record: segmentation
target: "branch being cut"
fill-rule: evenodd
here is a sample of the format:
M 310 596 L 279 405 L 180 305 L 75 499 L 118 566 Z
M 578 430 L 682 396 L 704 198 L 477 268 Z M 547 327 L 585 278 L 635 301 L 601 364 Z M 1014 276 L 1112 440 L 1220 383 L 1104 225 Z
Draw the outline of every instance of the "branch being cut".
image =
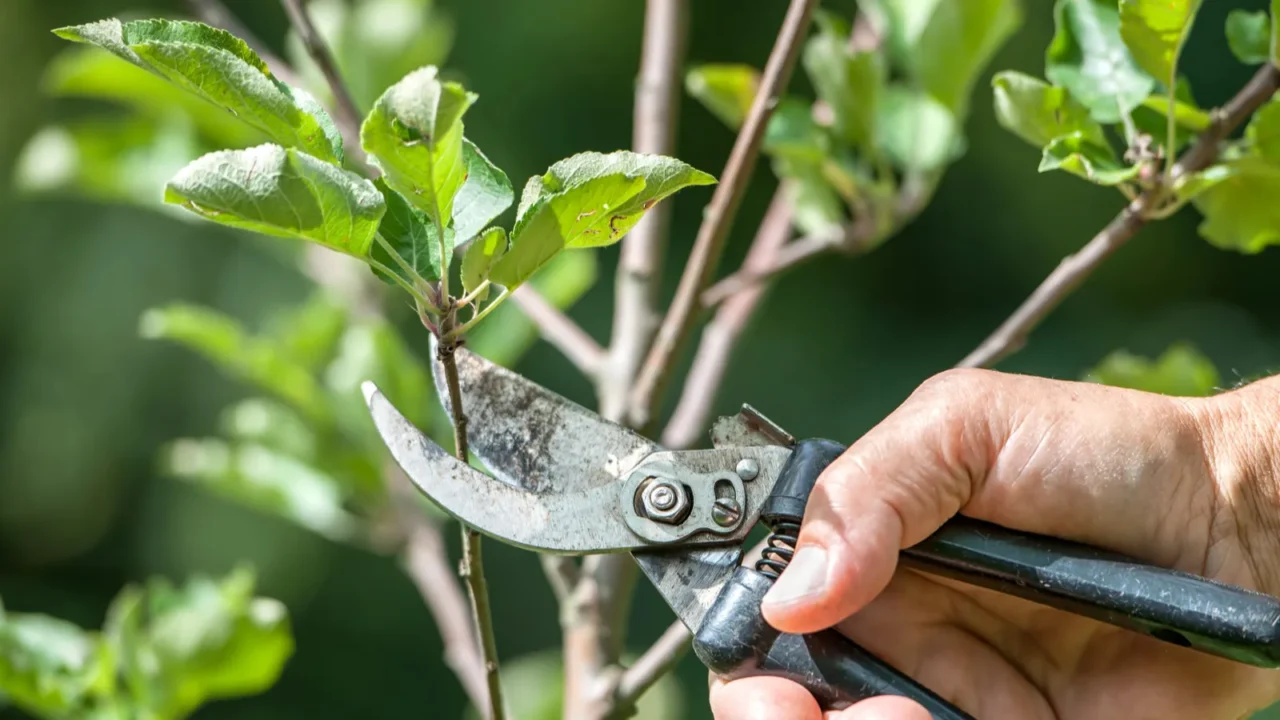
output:
M 647 427 L 652 421 L 666 385 L 669 381 L 673 363 L 695 322 L 701 292 L 708 286 L 717 266 L 734 219 L 759 156 L 765 129 L 780 95 L 788 84 L 795 67 L 817 0 L 791 0 L 784 22 L 761 77 L 760 85 L 712 199 L 708 206 L 673 302 L 664 319 L 654 343 L 641 368 L 630 397 L 629 408 L 631 424 L 636 427 Z
M 1150 213 L 1156 209 L 1166 188 L 1162 185 L 1141 194 L 1079 251 L 1063 260 L 1010 317 L 974 350 L 959 363 L 958 367 L 990 367 L 1023 347 L 1031 331 L 1110 256 L 1134 237 L 1145 224 Z M 1217 159 L 1222 141 L 1280 88 L 1280 70 L 1268 63 L 1257 71 L 1249 83 L 1224 106 L 1213 113 L 1211 126 L 1201 134 L 1195 143 L 1173 167 L 1169 175 L 1170 182 L 1206 168 Z

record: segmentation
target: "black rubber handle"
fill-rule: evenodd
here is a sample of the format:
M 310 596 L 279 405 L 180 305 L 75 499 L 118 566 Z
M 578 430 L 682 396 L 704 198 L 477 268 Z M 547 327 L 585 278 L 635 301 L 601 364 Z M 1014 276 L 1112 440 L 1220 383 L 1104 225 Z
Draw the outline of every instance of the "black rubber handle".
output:
M 882 661 L 838 632 L 830 630 L 804 635 L 782 634 L 767 624 L 760 611 L 760 602 L 774 580 L 752 568 L 738 568 L 723 589 L 694 637 L 694 652 L 710 670 L 728 679 L 762 675 L 783 677 L 805 686 L 825 710 L 840 710 L 860 700 L 879 695 L 905 696 L 923 705 L 935 720 L 975 720 L 970 716 Z
M 1040 535 L 1019 532 L 968 518 L 956 517 L 924 541 L 901 552 L 903 565 L 992 589 L 1155 637 L 1165 641 L 1259 667 L 1280 667 L 1280 599 L 1185 573 L 1149 565 L 1116 553 Z

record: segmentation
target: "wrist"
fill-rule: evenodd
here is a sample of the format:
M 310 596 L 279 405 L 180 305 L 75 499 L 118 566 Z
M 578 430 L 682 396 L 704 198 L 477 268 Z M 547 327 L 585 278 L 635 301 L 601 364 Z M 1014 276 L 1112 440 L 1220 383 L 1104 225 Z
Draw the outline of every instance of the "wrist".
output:
M 1214 397 L 1195 400 L 1187 403 L 1200 431 L 1210 477 L 1215 484 L 1218 501 L 1213 524 L 1213 540 L 1235 550 L 1224 553 L 1252 579 L 1255 589 L 1280 596 L 1280 376 L 1261 380 Z

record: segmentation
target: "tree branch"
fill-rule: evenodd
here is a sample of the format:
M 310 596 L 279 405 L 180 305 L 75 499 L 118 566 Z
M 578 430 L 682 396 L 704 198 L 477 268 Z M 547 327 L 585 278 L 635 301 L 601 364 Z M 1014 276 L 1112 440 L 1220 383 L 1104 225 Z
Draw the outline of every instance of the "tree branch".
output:
M 526 315 L 539 329 L 544 339 L 559 350 L 588 378 L 593 378 L 598 374 L 605 361 L 605 352 L 593 338 L 571 319 L 539 294 L 531 287 L 526 285 L 516 289 L 512 298 Z
M 629 411 L 633 427 L 645 427 L 650 425 L 670 375 L 672 364 L 694 324 L 701 294 L 712 278 L 733 222 L 758 159 L 765 129 L 780 95 L 789 82 L 798 58 L 817 0 L 791 0 L 784 22 L 762 75 L 760 85 L 711 202 L 708 206 L 673 302 L 658 332 L 656 339 L 641 368 L 630 398 Z
M 734 293 L 718 309 L 714 317 L 704 329 L 691 369 L 685 379 L 680 400 L 662 436 L 663 447 L 678 449 L 690 447 L 698 442 L 737 340 L 762 299 L 766 289 L 762 279 L 730 291 Z M 784 248 L 792 232 L 792 212 L 786 192 L 780 187 L 776 192 L 744 262 L 742 270 L 734 276 L 760 274 L 776 265 L 778 254 Z
M 1024 346 L 1031 331 L 1073 291 L 1081 285 L 1107 258 L 1133 238 L 1146 223 L 1149 213 L 1156 208 L 1164 192 L 1164 186 L 1147 190 L 1132 202 L 1078 252 L 1065 258 L 1006 321 L 959 363 L 959 367 L 990 367 Z M 1222 108 L 1214 112 L 1211 125 L 1170 171 L 1171 181 L 1206 168 L 1217 159 L 1222 141 L 1280 88 L 1280 70 L 1269 64 L 1261 68 L 1246 86 Z
M 333 95 L 335 120 L 343 137 L 347 155 L 358 160 L 362 165 L 371 170 L 359 139 L 362 116 L 343 80 L 328 45 L 315 27 L 301 0 L 280 0 L 304 47 L 323 75 Z
M 502 720 L 506 714 L 502 694 L 498 660 L 486 579 L 484 574 L 481 535 L 463 522 L 462 526 L 463 556 L 460 571 L 467 585 L 472 607 L 472 613 L 480 643 L 487 688 L 487 704 L 477 707 L 489 709 L 485 717 L 495 720 Z M 438 358 L 445 374 L 450 400 L 455 440 L 455 455 L 461 462 L 470 463 L 467 435 L 468 418 L 464 412 L 455 355 L 457 345 L 441 342 L 438 348 Z M 457 320 L 451 307 L 442 325 L 441 337 L 445 336 Z
M 828 238 L 816 236 L 807 236 L 785 244 L 771 246 L 756 253 L 756 243 L 761 242 L 759 233 L 741 269 L 717 282 L 702 293 L 700 300 L 703 308 L 709 309 L 729 300 L 734 296 L 754 288 L 795 267 L 838 246 Z

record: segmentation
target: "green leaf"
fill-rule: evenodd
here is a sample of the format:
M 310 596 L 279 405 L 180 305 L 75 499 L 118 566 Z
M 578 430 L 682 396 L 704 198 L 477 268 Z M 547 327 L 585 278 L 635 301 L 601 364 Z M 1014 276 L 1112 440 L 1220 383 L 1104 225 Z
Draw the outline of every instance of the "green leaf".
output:
M 311 464 L 321 455 L 322 440 L 301 415 L 287 405 L 266 397 L 250 397 L 226 407 L 221 413 L 220 426 L 227 437 L 233 440 L 260 445 L 268 449 Z
M 140 330 L 143 337 L 168 339 L 197 352 L 231 376 L 250 382 L 278 396 L 313 419 L 324 419 L 328 413 L 324 398 L 314 377 L 273 343 L 253 337 L 234 319 L 210 309 L 176 302 L 166 307 L 149 310 L 141 317 Z
M 694 67 L 686 74 L 685 85 L 687 92 L 730 128 L 734 130 L 739 129 L 748 113 L 758 91 L 760 75 L 756 68 L 743 64 L 705 64 Z
M 556 163 L 541 178 L 534 178 L 526 185 L 508 253 L 493 265 L 490 277 L 494 283 L 513 289 L 524 282 L 557 253 L 566 248 L 589 248 L 610 245 L 621 239 L 651 207 L 682 188 L 715 183 L 713 177 L 673 158 L 620 151 L 609 154 L 582 153 Z
M 856 147 L 868 147 L 875 138 L 876 108 L 887 79 L 887 71 L 881 55 L 875 52 L 850 52 L 847 37 L 839 35 L 831 23 L 820 26 L 820 32 L 808 42 L 804 52 L 803 62 L 819 97 L 833 110 L 836 132 L 848 143 Z
M 1174 84 L 1179 56 L 1193 25 L 1195 16 L 1201 4 L 1201 0 L 1119 0 L 1120 22 L 1120 33 L 1133 58 L 1139 66 L 1167 86 Z
M 993 79 L 994 100 L 997 119 L 1002 126 L 1033 145 L 1043 147 L 1058 137 L 1079 131 L 1086 140 L 1105 147 L 1107 142 L 1101 126 L 1090 117 L 1088 110 L 1069 96 L 1064 88 L 1055 87 L 1037 79 L 1015 71 L 1006 71 L 997 74 Z
M 127 203 L 150 209 L 163 209 L 183 219 L 191 219 L 189 214 L 163 204 L 158 188 L 187 164 L 191 157 L 203 152 L 190 122 L 179 114 L 156 120 L 142 116 L 89 118 L 58 126 L 48 126 L 37 132 L 23 149 L 14 167 L 14 182 L 18 189 L 27 193 L 66 193 L 96 201 Z
M 1120 123 L 1122 117 L 1143 101 L 1155 89 L 1155 80 L 1135 62 L 1121 36 L 1119 11 L 1115 0 L 1057 0 L 1055 6 L 1055 34 L 1046 53 L 1046 78 L 1055 85 L 1065 87 L 1073 97 L 1089 108 L 1094 119 L 1104 124 Z
M 386 183 L 439 224 L 446 224 L 452 216 L 454 200 L 468 176 L 463 155 L 463 115 L 478 98 L 457 83 L 439 81 L 437 67 L 429 66 L 411 73 L 387 90 L 379 99 L 361 127 L 361 143 L 385 174 Z
M 1263 64 L 1269 60 L 1271 49 L 1271 19 L 1266 10 L 1251 12 L 1235 8 L 1228 15 L 1225 27 L 1226 35 L 1231 52 L 1241 62 L 1248 65 Z
M 1280 99 L 1273 98 L 1256 111 L 1246 129 L 1245 135 L 1254 152 L 1259 156 L 1271 162 L 1280 162 Z
M 371 381 L 418 427 L 428 429 L 431 404 L 434 397 L 430 375 L 419 358 L 407 345 L 394 326 L 384 320 L 369 320 L 349 327 L 342 340 L 339 352 L 324 374 L 324 383 L 333 398 L 339 425 L 364 451 L 368 457 L 386 458 L 386 447 L 373 424 L 361 388 L 362 382 Z
M 388 186 L 380 177 L 374 184 L 383 195 L 386 207 L 378 232 L 402 261 L 412 268 L 418 277 L 429 282 L 439 282 L 445 267 L 445 262 L 442 257 L 439 230 L 426 213 L 412 206 L 406 198 Z M 417 280 L 395 260 L 380 243 L 375 243 L 371 250 L 371 257 L 412 284 Z M 454 233 L 450 230 L 445 233 L 445 241 L 452 254 Z M 383 278 L 387 283 L 392 283 L 391 279 Z
M 452 216 L 454 229 L 458 244 L 466 243 L 510 207 L 514 199 L 513 189 L 508 176 L 498 168 L 472 143 L 464 137 L 463 142 L 463 158 L 466 169 L 466 180 L 455 199 Z
M 332 121 L 312 97 L 274 78 L 265 64 L 243 41 L 227 32 L 194 22 L 161 20 L 144 20 L 122 23 L 114 18 L 90 24 L 61 28 L 53 32 L 64 39 L 98 46 L 129 62 L 154 73 L 230 112 L 283 145 L 298 148 L 329 162 L 342 162 L 342 143 L 335 135 Z
M 1114 352 L 1084 376 L 1085 381 L 1174 396 L 1201 397 L 1215 394 L 1221 387 L 1221 377 L 1212 362 L 1189 344 L 1179 343 L 1169 347 L 1156 361 L 1122 350 Z
M 314 370 L 330 360 L 348 320 L 347 308 L 339 299 L 326 290 L 317 287 L 307 299 L 298 305 L 289 307 L 268 317 L 263 334 L 278 344 L 289 357 L 310 370 Z
M 538 329 L 515 303 L 504 303 L 468 333 L 468 346 L 477 353 L 505 367 L 513 367 L 538 340 L 540 336 Z M 565 252 L 556 256 L 529 282 L 550 303 L 563 311 L 571 307 L 595 284 L 598 274 L 598 260 L 595 253 L 583 252 Z
M 895 55 L 923 91 L 960 119 L 967 116 L 969 100 L 975 83 L 995 54 L 1023 23 L 1022 3 L 1016 0 L 876 0 L 861 3 L 873 19 L 888 30 Z
M 185 717 L 207 701 L 256 695 L 274 685 L 295 648 L 286 609 L 279 601 L 252 595 L 256 581 L 250 570 L 238 569 L 221 580 L 196 575 L 179 588 L 162 579 L 153 579 L 142 589 L 128 588 L 109 612 L 118 631 L 112 633 L 119 655 L 133 661 L 132 674 L 147 681 L 148 704 L 158 717 Z
M 1214 165 L 1200 171 L 1180 176 L 1175 182 L 1173 189 L 1181 202 L 1191 200 L 1230 177 L 1236 172 L 1232 165 Z
M 1100 185 L 1113 186 L 1133 179 L 1139 174 L 1139 168 L 1126 166 L 1119 162 L 1110 146 L 1100 146 L 1088 140 L 1079 131 L 1053 140 L 1044 150 L 1039 171 L 1063 170 Z
M 293 455 L 267 445 L 248 441 L 232 444 L 219 439 L 180 439 L 168 445 L 161 454 L 161 468 L 167 475 L 202 487 L 218 495 L 261 512 L 284 518 L 334 541 L 348 541 L 354 538 L 359 527 L 359 522 L 344 509 L 344 495 L 341 484 L 333 477 Z M 256 425 L 274 418 L 267 416 L 253 417 L 244 413 L 254 413 L 267 408 L 259 404 L 255 410 L 240 407 L 239 430 L 247 430 L 244 425 Z M 262 431 L 278 432 L 284 430 L 264 427 Z
M 929 95 L 900 87 L 890 87 L 879 107 L 879 118 L 877 122 L 880 132 L 881 149 L 896 167 L 917 172 L 928 172 L 938 170 L 959 157 L 963 151 L 964 143 L 956 117 L 949 109 Z
M 366 257 L 386 207 L 382 196 L 369 180 L 299 151 L 274 145 L 262 145 L 251 149 L 214 152 L 192 162 L 166 185 L 165 202 L 180 205 L 214 222 L 280 237 L 302 238 L 358 258 Z
M 156 73 L 141 68 L 95 47 L 76 46 L 68 48 L 54 57 L 46 68 L 42 81 L 43 91 L 57 97 L 89 98 L 120 103 L 144 115 L 153 123 L 163 124 L 170 123 L 175 112 L 190 121 L 212 150 L 227 147 L 243 147 L 260 144 L 266 140 L 264 133 L 225 111 L 167 81 Z M 186 159 L 196 154 L 191 152 Z
M 1246 254 L 1255 254 L 1272 245 L 1280 245 L 1280 204 L 1275 199 L 1280 196 L 1280 167 L 1262 158 L 1247 156 L 1222 164 L 1227 167 L 1226 176 L 1201 191 L 1192 201 L 1205 218 L 1198 229 L 1202 237 L 1216 247 Z
M 831 154 L 831 143 L 827 132 L 815 120 L 810 103 L 794 97 L 783 97 L 778 103 L 767 126 L 763 142 L 763 151 L 772 157 L 813 164 L 823 163 Z
M 461 278 L 465 293 L 470 294 L 488 279 L 492 266 L 505 255 L 509 247 L 509 243 L 506 231 L 498 226 L 487 230 L 472 241 L 466 249 L 461 266 Z M 476 300 L 483 300 L 488 294 L 487 288 Z
M 48 718 L 75 717 L 85 714 L 112 690 L 115 667 L 110 654 L 97 633 L 88 632 L 67 621 L 45 615 L 9 613 L 0 608 L 0 689 L 12 704 L 34 715 Z

